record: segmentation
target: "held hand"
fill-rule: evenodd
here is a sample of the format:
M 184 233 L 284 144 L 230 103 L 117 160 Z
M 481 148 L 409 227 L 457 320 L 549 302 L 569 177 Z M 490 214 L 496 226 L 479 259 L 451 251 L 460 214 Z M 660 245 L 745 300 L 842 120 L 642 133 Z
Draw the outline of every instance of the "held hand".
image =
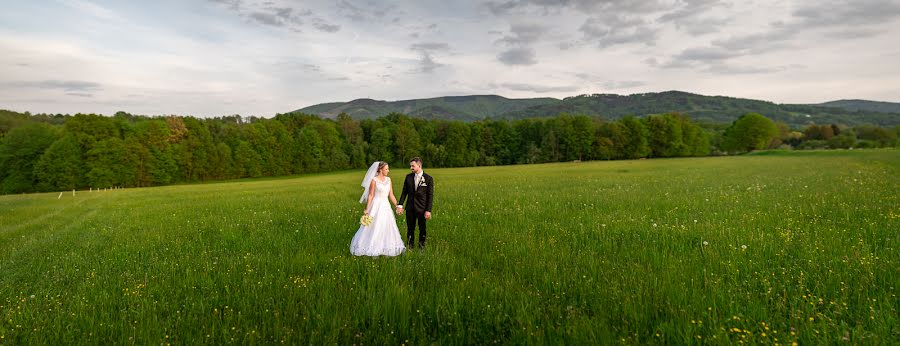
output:
M 431 213 L 431 212 L 426 211 L 424 214 L 426 220 L 430 220 L 432 216 Z
M 403 209 L 401 207 L 397 207 L 396 209 L 396 213 L 399 215 L 402 215 L 403 213 Z

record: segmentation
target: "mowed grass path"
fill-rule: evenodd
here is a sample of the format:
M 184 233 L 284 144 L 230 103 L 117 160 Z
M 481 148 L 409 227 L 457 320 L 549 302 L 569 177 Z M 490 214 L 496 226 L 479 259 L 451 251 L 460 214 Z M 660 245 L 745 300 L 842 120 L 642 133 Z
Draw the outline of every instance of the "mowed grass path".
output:
M 283 179 L 78 193 L 0 196 L 0 344 L 121 343 L 152 344 L 292 343 L 389 344 L 584 343 L 836 343 L 887 344 L 900 342 L 900 150 L 777 153 L 773 155 L 576 163 L 455 169 L 428 169 L 435 178 L 434 218 L 429 224 L 428 250 L 390 258 L 356 258 L 347 249 L 364 207 L 357 203 L 363 170 Z M 397 197 L 406 168 L 393 167 Z

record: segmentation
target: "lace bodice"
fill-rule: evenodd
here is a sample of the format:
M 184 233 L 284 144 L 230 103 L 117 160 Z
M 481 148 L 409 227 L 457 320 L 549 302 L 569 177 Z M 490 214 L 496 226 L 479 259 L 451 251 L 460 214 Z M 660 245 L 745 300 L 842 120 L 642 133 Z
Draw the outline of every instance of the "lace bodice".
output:
M 379 182 L 377 178 L 374 179 L 375 183 L 375 198 L 386 198 L 389 194 L 391 187 L 390 178 L 387 176 L 383 182 Z

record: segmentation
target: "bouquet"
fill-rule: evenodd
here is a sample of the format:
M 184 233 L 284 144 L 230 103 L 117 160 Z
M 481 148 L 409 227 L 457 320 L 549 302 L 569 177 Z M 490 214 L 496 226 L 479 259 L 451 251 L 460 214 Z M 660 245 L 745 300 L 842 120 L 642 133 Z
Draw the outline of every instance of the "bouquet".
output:
M 367 227 L 372 224 L 373 218 L 373 217 L 367 214 L 364 214 L 360 219 L 360 224 Z

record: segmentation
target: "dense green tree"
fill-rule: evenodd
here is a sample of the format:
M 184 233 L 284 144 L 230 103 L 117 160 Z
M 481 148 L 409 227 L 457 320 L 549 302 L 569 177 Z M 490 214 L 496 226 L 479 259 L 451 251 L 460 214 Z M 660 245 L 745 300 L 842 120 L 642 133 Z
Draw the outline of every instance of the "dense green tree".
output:
M 394 162 L 393 147 L 393 135 L 391 129 L 386 127 L 381 127 L 374 130 L 370 141 L 370 153 L 368 162 L 381 161 L 390 162 Z
M 483 120 L 469 122 L 418 119 L 396 113 L 377 119 L 355 120 L 343 113 L 334 120 L 298 113 L 278 114 L 274 119 L 234 116 L 212 118 L 135 116 L 124 112 L 108 117 L 90 114 L 64 115 L 32 115 L 0 110 L 0 192 L 7 193 L 113 186 L 149 186 L 183 182 L 329 171 L 351 168 L 364 168 L 375 159 L 405 166 L 410 157 L 422 156 L 427 167 L 453 167 L 600 159 L 630 159 L 648 157 L 700 156 L 727 151 L 736 152 L 789 145 L 799 148 L 861 148 L 895 146 L 900 129 L 866 125 L 849 128 L 843 125 L 811 125 L 801 129 L 792 129 L 784 123 L 773 123 L 759 114 L 748 114 L 729 125 L 706 122 L 695 123 L 686 114 L 672 113 L 651 116 L 641 119 L 630 117 L 607 122 L 599 118 L 564 114 L 553 117 L 513 120 Z
M 114 137 L 110 137 L 96 142 L 91 149 L 85 154 L 87 166 L 87 172 L 85 177 L 89 186 L 97 188 L 101 188 L 119 186 L 123 186 L 125 182 L 125 167 L 123 159 L 125 156 L 125 148 L 124 143 L 121 139 Z
M 237 146 L 234 150 L 234 155 L 233 160 L 234 162 L 235 176 L 239 178 L 250 177 L 258 177 L 262 176 L 261 157 L 248 142 L 242 140 L 238 142 Z
M 57 129 L 50 125 L 42 123 L 30 123 L 10 130 L 0 141 L 0 192 L 7 193 L 34 192 L 36 188 L 37 179 L 34 174 L 35 163 L 43 154 L 58 138 Z
M 773 121 L 757 113 L 749 113 L 742 116 L 733 123 L 725 132 L 725 140 L 723 144 L 725 150 L 736 152 L 745 152 L 768 148 L 770 142 L 779 134 L 778 129 Z
M 446 152 L 446 160 L 445 164 L 450 167 L 463 167 L 470 163 L 469 158 L 468 144 L 470 133 L 470 128 L 465 123 L 458 121 L 450 122 L 447 132 L 446 140 L 444 145 Z
M 647 130 L 642 121 L 636 118 L 628 116 L 623 118 L 619 121 L 622 125 L 624 140 L 621 152 L 624 158 L 630 159 L 643 158 L 649 156 L 651 148 L 648 143 L 648 135 Z
M 57 140 L 47 149 L 37 161 L 34 166 L 34 175 L 37 179 L 37 190 L 42 191 L 49 191 L 70 190 L 75 189 L 81 186 L 81 177 L 83 169 L 82 156 L 78 142 L 72 134 L 66 134 Z
M 650 157 L 672 157 L 681 155 L 685 148 L 682 124 L 677 118 L 669 114 L 664 115 L 653 115 L 645 118 L 648 137 L 648 144 L 651 148 L 650 153 Z
M 323 160 L 329 159 L 324 156 L 325 149 L 323 140 L 318 131 L 312 126 L 308 126 L 301 129 L 297 143 L 299 171 L 303 173 L 316 172 L 320 172 L 320 165 L 324 164 Z

